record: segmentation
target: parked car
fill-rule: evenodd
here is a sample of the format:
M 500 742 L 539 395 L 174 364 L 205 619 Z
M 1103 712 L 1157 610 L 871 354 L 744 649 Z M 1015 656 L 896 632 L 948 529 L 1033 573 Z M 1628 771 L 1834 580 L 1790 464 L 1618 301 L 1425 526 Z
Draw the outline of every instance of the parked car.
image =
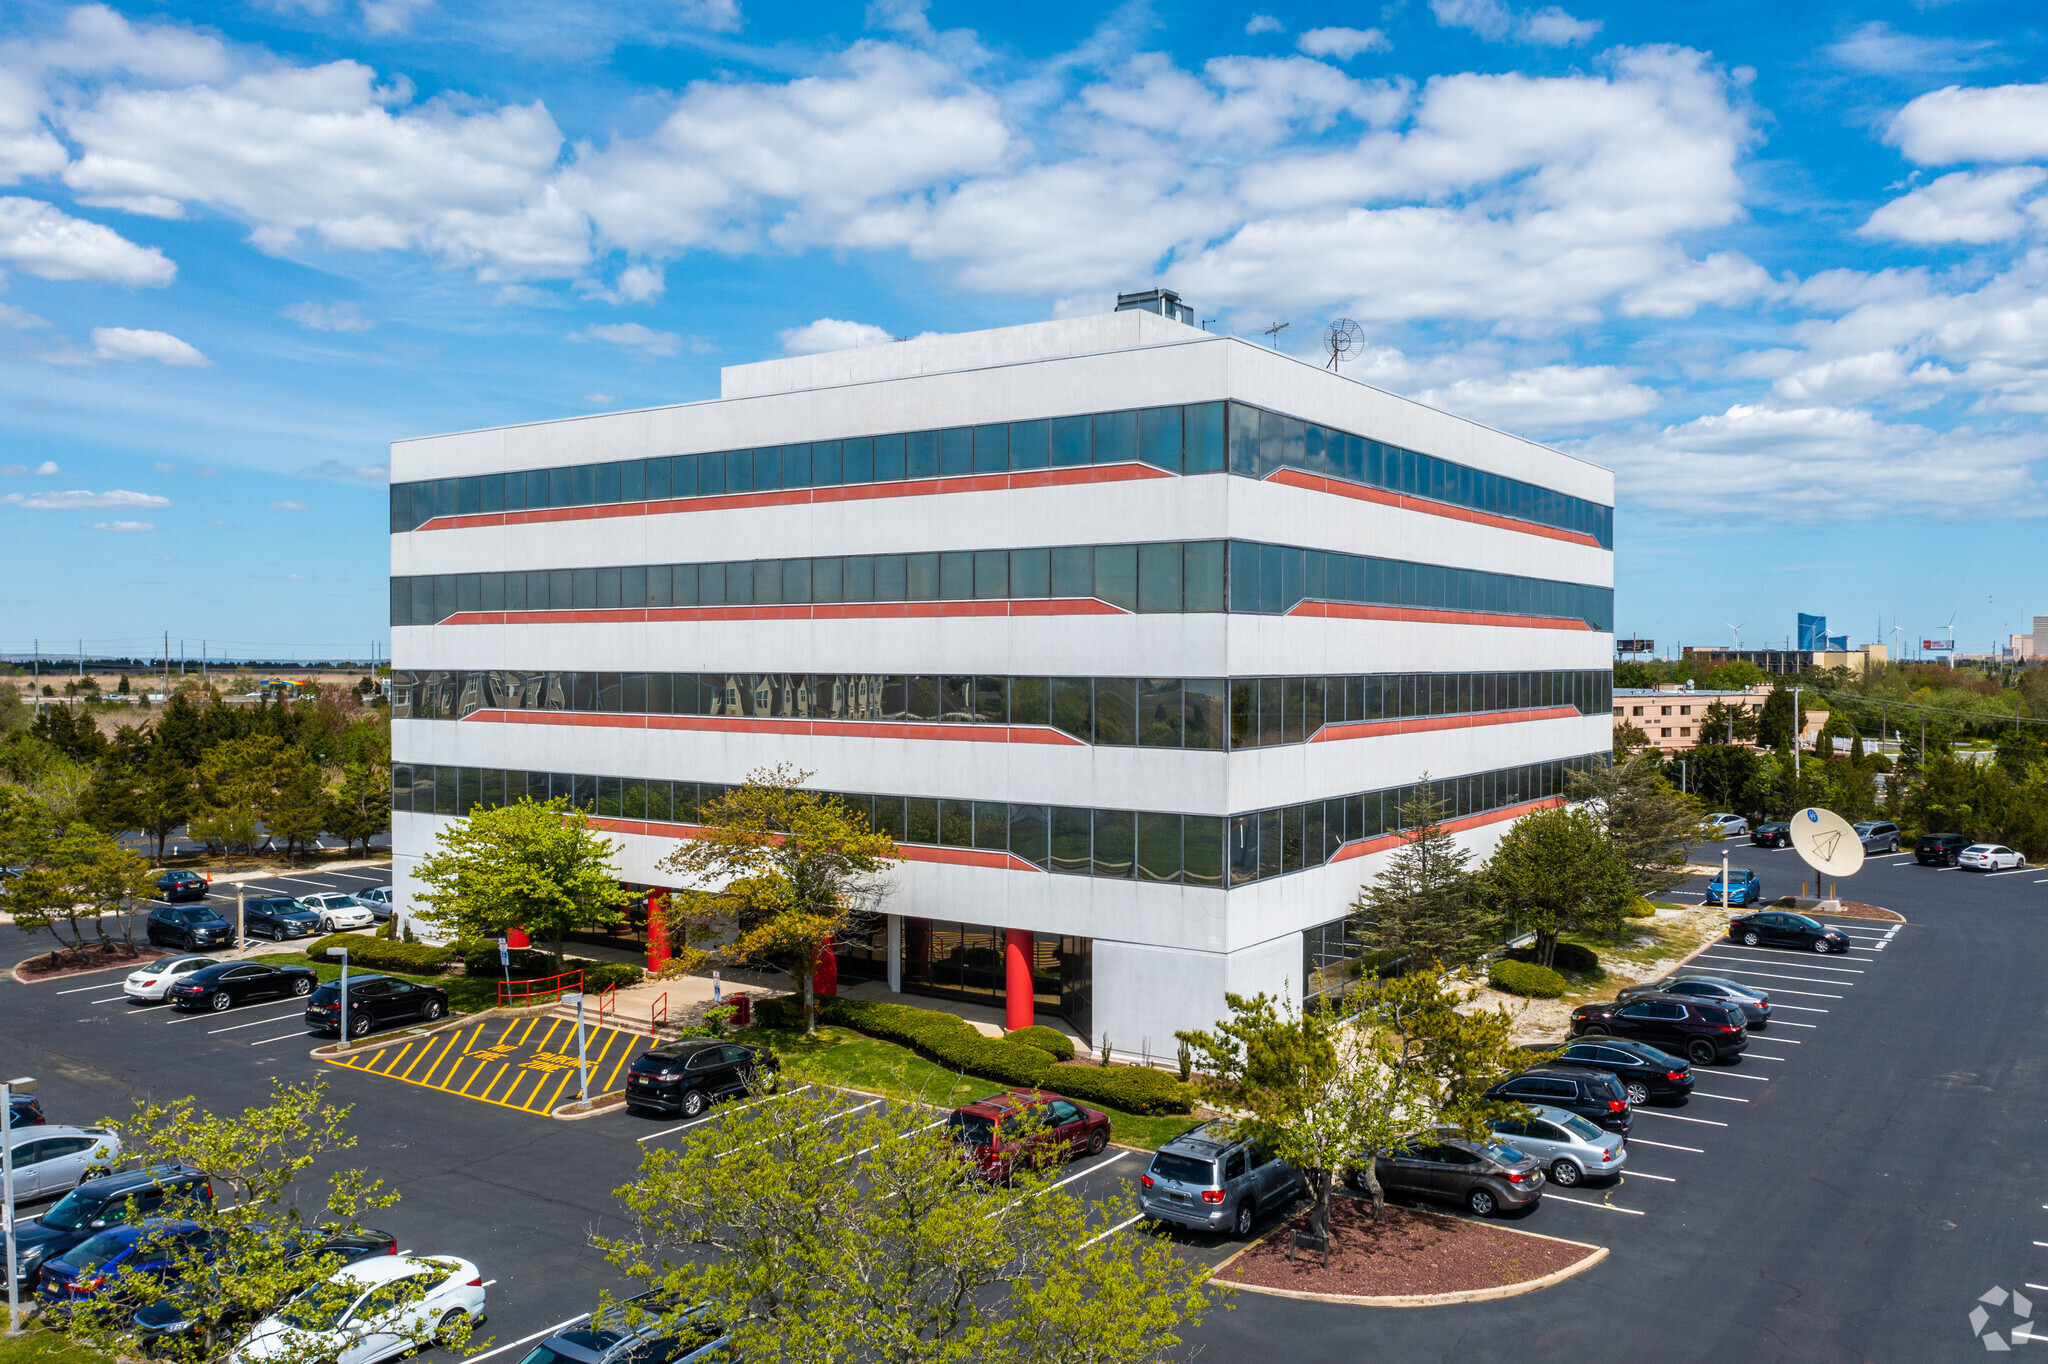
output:
M 1590 1177 L 1619 1177 L 1628 1159 L 1624 1137 L 1601 1128 L 1576 1114 L 1546 1105 L 1536 1105 L 1529 1120 L 1501 1118 L 1490 1122 L 1490 1128 L 1506 1145 L 1542 1161 L 1551 1182 L 1562 1187 L 1575 1187 Z
M 705 1038 L 687 1038 L 658 1045 L 636 1057 L 628 1071 L 625 1100 L 629 1111 L 644 1110 L 693 1118 L 701 1116 L 713 1101 L 728 1095 L 776 1089 L 780 1063 L 771 1050 Z
M 1823 953 L 1836 952 L 1845 953 L 1850 949 L 1846 933 L 1827 927 L 1804 915 L 1785 911 L 1764 911 L 1731 919 L 1728 937 L 1749 946 L 1766 945 L 1800 947 Z
M 147 941 L 153 945 L 168 945 L 190 952 L 217 947 L 234 947 L 236 934 L 234 925 L 209 906 L 180 906 L 158 905 L 152 909 L 146 924 Z
M 109 1227 L 153 1215 L 169 1201 L 175 1209 L 181 1199 L 213 1200 L 211 1181 L 203 1172 L 177 1166 L 163 1165 L 86 1179 L 35 1220 L 16 1223 L 16 1271 L 25 1293 L 32 1290 L 43 1264 Z
M 244 931 L 251 937 L 267 937 L 276 942 L 309 935 L 321 927 L 321 916 L 312 910 L 303 908 L 297 900 L 287 896 L 276 896 L 246 901 L 243 910 Z
M 1731 1060 L 1747 1048 L 1747 1030 L 1740 1011 L 1720 1004 L 1676 995 L 1649 995 L 1612 1003 L 1582 1005 L 1571 1011 L 1572 1036 L 1613 1036 L 1649 1043 L 1667 1052 L 1680 1053 L 1698 1065 Z
M 1532 1206 L 1539 1201 L 1545 1178 L 1541 1161 L 1511 1145 L 1496 1141 L 1474 1141 L 1447 1135 L 1434 1134 L 1412 1138 L 1375 1158 L 1374 1170 L 1385 1193 L 1460 1202 L 1477 1216 L 1486 1217 L 1507 1210 Z M 1355 1169 L 1349 1175 L 1354 1189 L 1366 1189 L 1363 1173 Z
M 436 1021 L 448 1013 L 448 995 L 443 988 L 382 975 L 351 975 L 348 983 L 349 1036 L 359 1038 L 388 1023 L 416 1020 Z M 340 1034 L 340 988 L 337 981 L 318 986 L 311 994 L 305 1014 L 306 1023 L 317 1033 Z
M 40 1101 L 34 1094 L 16 1093 L 10 1090 L 7 1117 L 9 1129 L 14 1129 L 45 1124 L 46 1120 Z
M 121 1143 L 117 1134 L 106 1128 L 87 1128 L 45 1124 L 22 1130 L 13 1138 L 12 1153 L 14 1192 L 17 1203 L 56 1197 L 76 1187 L 90 1173 L 108 1170 L 120 1159 Z
M 1901 842 L 1900 830 L 1896 824 L 1884 821 L 1860 821 L 1852 826 L 1859 837 L 1866 855 L 1885 855 L 1899 851 Z
M 204 899 L 210 890 L 210 877 L 183 869 L 173 869 L 165 871 L 155 879 L 159 899 L 168 902 Z
M 352 1263 L 258 1324 L 235 1351 L 239 1364 L 259 1364 L 274 1358 L 304 1359 L 310 1349 L 332 1350 L 323 1357 L 335 1364 L 368 1364 L 406 1354 L 451 1337 L 457 1324 L 466 1318 L 473 1328 L 485 1319 L 486 1297 L 482 1276 L 474 1264 L 455 1257 L 375 1256 Z
M 390 919 L 394 906 L 392 886 L 386 885 L 367 888 L 356 892 L 354 898 L 361 904 L 370 909 L 375 918 L 380 921 Z
M 1753 845 L 1774 848 L 1785 848 L 1791 845 L 1790 824 L 1782 822 L 1771 822 L 1756 826 L 1752 831 L 1750 837 Z
M 134 1291 L 126 1281 L 135 1275 L 161 1276 L 187 1260 L 195 1252 L 208 1259 L 215 1234 L 188 1220 L 152 1218 L 99 1231 L 42 1266 L 36 1293 L 46 1308 L 62 1309 L 105 1294 L 127 1299 Z
M 1958 856 L 1958 864 L 1961 868 L 1985 872 L 2020 868 L 2026 865 L 2024 856 L 2006 846 L 1989 844 L 1974 844 L 1964 849 Z
M 1305 1190 L 1297 1169 L 1234 1136 L 1226 1123 L 1206 1123 L 1163 1143 L 1140 1178 L 1139 1207 L 1145 1217 L 1198 1231 L 1224 1231 L 1238 1239 L 1249 1238 L 1260 1210 L 1271 1212 L 1288 1206 Z
M 294 965 L 276 966 L 260 961 L 231 961 L 195 970 L 170 988 L 168 998 L 175 1008 L 190 1011 L 205 1009 L 223 1011 L 235 1005 L 261 999 L 309 995 L 317 983 L 315 973 L 309 968 Z
M 185 976 L 205 967 L 218 964 L 217 959 L 211 956 L 185 954 L 162 958 L 133 972 L 124 979 L 123 992 L 128 998 L 154 1002 L 163 1001 L 172 985 Z
M 1761 901 L 1762 894 L 1757 874 L 1751 869 L 1730 868 L 1724 877 L 1716 874 L 1707 885 L 1707 903 L 1714 906 L 1746 907 Z
M 1685 974 L 1674 974 L 1660 980 L 1629 986 L 1619 992 L 1618 998 L 1625 1000 L 1639 995 L 1662 993 L 1705 999 L 1741 1010 L 1746 1027 L 1754 1029 L 1766 1027 L 1771 1016 L 1768 992 L 1716 976 Z
M 725 1358 L 719 1347 L 728 1339 L 710 1319 L 710 1304 L 701 1304 L 666 1322 L 655 1316 L 662 1308 L 650 1291 L 625 1300 L 620 1306 L 639 1304 L 648 1315 L 638 1327 L 627 1325 L 621 1314 L 595 1319 L 586 1326 L 552 1335 L 533 1348 L 520 1364 L 686 1364 Z
M 1097 1154 L 1105 1148 L 1111 1135 L 1111 1119 L 1105 1114 L 1048 1091 L 1011 1089 L 958 1107 L 948 1119 L 949 1133 L 962 1154 L 985 1180 L 1006 1180 L 1023 1164 L 1038 1167 L 1061 1163 L 1081 1154 Z
M 1633 1123 L 1633 1113 L 1623 1082 L 1615 1075 L 1579 1065 L 1545 1064 L 1534 1066 L 1494 1085 L 1483 1097 L 1493 1102 L 1557 1107 L 1583 1116 L 1605 1129 L 1626 1135 Z
M 1972 844 L 1972 840 L 1957 834 L 1924 834 L 1916 841 L 1915 852 L 1916 861 L 1921 865 L 1954 866 L 1958 864 L 1961 853 Z
M 319 916 L 317 926 L 322 933 L 329 933 L 368 927 L 377 922 L 377 917 L 368 906 L 361 904 L 354 896 L 341 893 L 318 893 L 299 898 L 298 907 Z
M 1690 1063 L 1649 1043 L 1606 1037 L 1574 1041 L 1561 1050 L 1548 1064 L 1581 1067 L 1610 1073 L 1620 1080 L 1626 1097 L 1631 1106 L 1642 1105 L 1654 1098 L 1689 1096 L 1695 1082 Z
M 144 1344 L 171 1341 L 193 1329 L 194 1289 L 188 1285 L 173 1288 L 155 1301 L 139 1309 L 133 1319 L 137 1335 Z M 333 1257 L 332 1267 L 337 1269 L 371 1256 L 398 1254 L 397 1240 L 389 1233 L 372 1229 L 335 1234 L 302 1254 Z M 230 1327 L 246 1322 L 249 1317 L 230 1308 L 215 1324 Z M 290 1264 L 302 1257 L 296 1255 L 287 1257 L 285 1263 Z
M 1746 817 L 1731 813 L 1714 813 L 1706 817 L 1705 824 L 1710 836 L 1716 839 L 1721 839 L 1749 834 L 1750 827 Z

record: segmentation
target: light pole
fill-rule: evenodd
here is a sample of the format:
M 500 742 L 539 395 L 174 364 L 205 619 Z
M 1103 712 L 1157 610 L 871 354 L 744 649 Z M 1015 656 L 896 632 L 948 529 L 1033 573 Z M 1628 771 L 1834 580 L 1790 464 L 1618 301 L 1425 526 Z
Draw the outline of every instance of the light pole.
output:
M 8 1287 L 8 1335 L 19 1335 L 19 1289 L 16 1250 L 12 1149 L 12 1120 L 11 1099 L 15 1093 L 33 1093 L 37 1083 L 33 1077 L 20 1077 L 9 1081 L 0 1082 L 0 1104 L 5 1106 L 4 1118 L 0 1118 L 0 1186 L 4 1186 L 4 1192 L 0 1192 L 0 1221 L 4 1221 L 4 1246 Z
M 584 1020 L 584 992 L 575 991 L 564 994 L 565 1001 L 573 1000 L 576 1012 L 576 1028 L 579 1070 L 579 1102 L 588 1105 L 588 1074 L 585 1047 Z
M 1791 710 L 1792 742 L 1795 768 L 1795 785 L 1800 777 L 1800 746 L 1803 717 L 1799 705 L 1799 695 L 1802 688 L 1796 685 L 1793 689 L 1794 700 Z
M 1725 847 L 1722 854 L 1723 865 L 1721 882 L 1722 894 L 1722 905 L 1725 914 L 1730 908 L 1729 900 L 1730 896 L 1729 877 L 1729 854 Z
M 339 984 L 340 996 L 339 1005 L 340 1009 L 338 1031 L 340 1050 L 348 1050 L 351 1020 L 348 1003 L 348 951 L 346 947 L 337 946 L 326 949 L 327 956 L 341 959 L 342 968 Z

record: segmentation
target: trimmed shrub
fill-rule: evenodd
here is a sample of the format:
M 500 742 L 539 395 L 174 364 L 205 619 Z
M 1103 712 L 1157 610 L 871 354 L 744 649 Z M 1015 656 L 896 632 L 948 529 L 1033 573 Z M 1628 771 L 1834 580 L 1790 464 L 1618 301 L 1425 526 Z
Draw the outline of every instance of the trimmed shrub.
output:
M 1529 998 L 1560 998 L 1566 991 L 1566 981 L 1556 971 L 1528 962 L 1505 958 L 1493 962 L 1488 973 L 1489 984 L 1504 992 Z
M 611 986 L 627 986 L 638 983 L 646 976 L 644 969 L 634 964 L 603 961 L 581 961 L 572 966 L 565 961 L 571 970 L 581 968 L 584 990 L 592 992 L 601 991 Z
M 1657 906 L 1646 899 L 1638 899 L 1626 908 L 1625 913 L 1631 919 L 1646 919 L 1653 918 L 1657 912 Z
M 1054 1028 L 1042 1025 L 1032 1025 L 1025 1028 L 1012 1031 L 1006 1034 L 1004 1041 L 1027 1044 L 1050 1055 L 1056 1063 L 1073 1061 L 1075 1050 L 1072 1040 Z
M 468 975 L 502 977 L 507 968 L 501 965 L 495 940 L 484 938 L 457 939 L 453 946 Z M 514 979 L 532 979 L 555 975 L 552 954 L 528 949 L 512 949 L 509 953 L 509 970 Z
M 329 947 L 346 947 L 349 952 L 349 963 L 352 968 L 418 974 L 436 974 L 447 971 L 457 956 L 454 948 L 350 934 L 333 934 L 318 940 L 305 949 L 308 956 L 324 962 Z
M 1144 1066 L 1054 1065 L 1037 1082 L 1045 1088 L 1081 1101 L 1096 1103 L 1134 1114 L 1151 1115 L 1185 1114 L 1192 1110 L 1192 1092 L 1172 1074 Z
M 1551 966 L 1554 971 L 1598 976 L 1603 974 L 1596 951 L 1579 944 L 1562 940 L 1556 943 Z M 1530 947 L 1515 949 L 1506 955 L 1513 960 L 1532 964 L 1536 963 L 1537 949 Z

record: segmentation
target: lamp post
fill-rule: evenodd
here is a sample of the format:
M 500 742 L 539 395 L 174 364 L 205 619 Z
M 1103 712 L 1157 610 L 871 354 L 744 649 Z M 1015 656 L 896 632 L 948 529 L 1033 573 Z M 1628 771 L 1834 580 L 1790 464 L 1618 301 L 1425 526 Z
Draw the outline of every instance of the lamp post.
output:
M 1799 704 L 1799 695 L 1802 688 L 1796 685 L 1793 689 L 1794 700 L 1792 707 L 1791 723 L 1795 773 L 1795 784 L 1800 780 L 1800 742 L 1802 737 L 1803 719 Z
M 1730 895 L 1729 878 L 1729 852 L 1724 848 L 1722 855 L 1723 862 L 1721 883 L 1722 895 L 1722 905 L 1725 914 L 1730 907 L 1729 902 Z
M 579 1070 L 579 1102 L 588 1105 L 588 1075 L 585 1045 L 584 1020 L 584 992 L 574 991 L 563 994 L 564 1001 L 574 1001 L 576 1013 L 576 1028 Z
M 0 1082 L 0 1104 L 5 1106 L 4 1118 L 0 1118 L 0 1200 L 0 1221 L 4 1221 L 4 1244 L 8 1290 L 8 1335 L 19 1335 L 19 1290 L 16 1250 L 12 1147 L 12 1120 L 11 1099 L 15 1093 L 32 1093 L 38 1084 L 32 1076 Z
M 340 946 L 327 948 L 326 953 L 329 957 L 340 958 L 342 966 L 339 984 L 340 993 L 338 1030 L 340 1049 L 345 1051 L 349 1048 L 350 1026 L 351 1022 L 348 1003 L 348 948 Z

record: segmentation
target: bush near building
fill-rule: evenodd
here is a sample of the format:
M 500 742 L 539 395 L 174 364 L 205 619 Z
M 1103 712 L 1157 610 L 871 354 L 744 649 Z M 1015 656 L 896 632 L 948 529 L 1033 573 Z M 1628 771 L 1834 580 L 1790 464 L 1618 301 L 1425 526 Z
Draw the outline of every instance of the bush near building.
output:
M 1549 999 L 1560 998 L 1567 992 L 1567 984 L 1563 976 L 1556 971 L 1534 963 L 1505 958 L 1493 962 L 1489 968 L 1488 981 L 1495 989 L 1523 997 Z

